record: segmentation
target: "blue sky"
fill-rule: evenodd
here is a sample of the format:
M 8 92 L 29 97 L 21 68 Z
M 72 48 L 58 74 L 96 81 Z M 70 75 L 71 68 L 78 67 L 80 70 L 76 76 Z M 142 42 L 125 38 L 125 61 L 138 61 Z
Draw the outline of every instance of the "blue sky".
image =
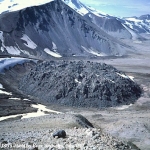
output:
M 79 0 L 83 3 L 94 8 L 111 15 L 113 15 L 121 17 L 125 17 L 138 16 L 148 14 L 150 14 L 150 0 Z

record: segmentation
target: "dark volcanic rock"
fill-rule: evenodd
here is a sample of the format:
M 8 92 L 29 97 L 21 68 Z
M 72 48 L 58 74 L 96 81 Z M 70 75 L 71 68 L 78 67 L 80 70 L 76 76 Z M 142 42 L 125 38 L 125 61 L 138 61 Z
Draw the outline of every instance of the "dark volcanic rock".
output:
M 63 130 L 58 130 L 60 131 L 56 131 L 53 135 L 54 139 L 57 135 L 58 138 L 65 138 L 66 136 L 66 132 Z
M 29 74 L 25 76 L 20 83 L 20 89 L 26 93 L 39 98 L 42 102 L 47 103 L 57 103 L 61 105 L 65 105 L 81 107 L 99 107 L 97 108 L 115 106 L 123 104 L 129 104 L 134 102 L 141 94 L 141 90 L 139 86 L 127 76 L 122 72 L 109 65 L 99 63 L 87 62 L 86 63 L 81 61 L 77 62 L 76 61 L 68 62 L 64 61 L 58 62 L 50 61 L 52 62 L 44 62 L 40 64 L 33 70 Z

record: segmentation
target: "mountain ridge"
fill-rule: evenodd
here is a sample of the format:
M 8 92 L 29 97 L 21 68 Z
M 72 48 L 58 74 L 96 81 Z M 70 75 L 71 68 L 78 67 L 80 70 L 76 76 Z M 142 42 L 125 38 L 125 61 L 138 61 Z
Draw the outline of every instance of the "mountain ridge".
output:
M 30 55 L 35 55 L 38 57 L 45 57 L 49 54 L 53 56 L 57 54 L 57 56 L 67 56 L 78 55 L 85 56 L 94 55 L 98 56 L 109 55 L 122 55 L 123 51 L 120 47 L 121 47 L 121 43 L 115 39 L 114 39 L 106 33 L 97 27 L 92 23 L 76 12 L 66 4 L 60 0 L 56 0 L 49 3 L 43 5 L 30 7 L 24 9 L 19 11 L 6 13 L 0 16 L 1 46 L 2 54 L 10 53 L 11 49 L 15 50 L 15 54 Z
M 139 17 L 126 17 L 122 19 L 126 22 L 123 23 L 126 25 L 134 31 L 139 34 L 144 33 L 150 34 L 150 15 L 148 14 L 144 15 L 143 15 Z
M 79 1 L 75 0 L 54 0 L 44 4 L 37 6 L 28 7 L 21 10 L 5 13 L 0 15 L 0 54 L 3 55 L 9 54 L 14 55 L 19 55 L 28 57 L 30 56 L 38 58 L 56 57 L 58 58 L 68 56 L 121 56 L 125 54 L 126 49 L 126 45 L 119 41 L 118 39 L 123 39 L 144 40 L 144 38 L 142 37 L 132 29 L 127 21 L 111 16 L 98 12 L 89 8 L 83 4 Z

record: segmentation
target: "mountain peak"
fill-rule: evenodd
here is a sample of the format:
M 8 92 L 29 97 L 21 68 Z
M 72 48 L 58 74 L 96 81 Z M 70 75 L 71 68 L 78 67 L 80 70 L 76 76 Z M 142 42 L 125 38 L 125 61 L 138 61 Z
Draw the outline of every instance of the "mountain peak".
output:
M 147 20 L 145 19 L 150 20 L 150 14 L 145 14 L 147 15 L 143 15 L 138 18 L 140 19 L 145 20 Z
M 30 56 L 38 58 L 48 58 L 52 56 L 54 57 L 71 56 L 98 56 L 115 55 L 119 56 L 124 54 L 124 50 L 122 50 L 121 46 L 119 41 L 109 35 L 89 20 L 84 15 L 80 15 L 77 11 L 68 6 L 64 1 L 60 0 L 56 0 L 49 3 L 44 4 L 44 5 L 29 7 L 22 10 L 1 15 L 0 20 L 0 47 L 1 49 L 0 54 L 11 54 L 25 56 Z M 81 4 L 83 3 L 78 3 L 81 9 L 77 10 L 84 10 L 89 11 Z M 75 4 L 69 1 L 75 8 L 77 4 Z M 74 2 L 80 2 L 78 1 L 72 1 Z

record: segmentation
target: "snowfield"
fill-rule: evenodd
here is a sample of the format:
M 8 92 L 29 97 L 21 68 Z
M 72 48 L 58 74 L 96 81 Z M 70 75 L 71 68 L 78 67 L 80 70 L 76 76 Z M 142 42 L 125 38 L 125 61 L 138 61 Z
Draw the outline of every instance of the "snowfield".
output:
M 20 51 L 15 47 L 11 46 L 5 46 L 6 49 L 9 54 L 16 55 L 20 55 Z
M 8 95 L 12 95 L 12 93 L 1 90 L 0 89 L 0 94 Z
M 47 48 L 45 48 L 44 51 L 48 54 L 54 57 L 60 58 L 61 57 L 62 57 L 59 53 L 55 52 L 52 51 Z
M 24 34 L 22 38 L 20 38 L 28 43 L 26 44 L 25 42 L 24 45 L 32 49 L 35 49 L 37 46 L 28 36 Z
M 30 59 L 22 58 L 18 58 L 20 57 L 16 58 L 18 57 L 14 58 L 4 58 L 0 59 L 0 73 L 3 73 L 4 71 L 4 69 L 9 69 L 11 67 L 15 66 L 17 64 L 23 64 L 23 63 L 31 61 Z
M 3 86 L 0 82 L 0 89 L 3 89 Z
M 39 109 L 37 111 L 37 112 L 28 113 L 22 114 L 12 115 L 1 117 L 0 116 L 0 121 L 2 121 L 8 119 L 14 118 L 19 116 L 23 116 L 20 118 L 23 119 L 37 117 L 48 115 L 49 114 L 44 113 L 46 112 L 59 114 L 63 114 L 62 113 L 57 111 L 51 110 L 46 108 L 46 106 L 39 104 L 35 105 L 34 103 L 32 106 L 31 104 L 31 107 Z
M 2 0 L 4 1 L 0 1 L 0 14 L 6 11 L 16 11 L 27 7 L 40 5 L 50 2 L 55 0 L 42 0 L 30 1 L 30 2 L 26 0 Z
M 2 43 L 1 50 L 3 53 L 4 49 L 5 48 L 9 54 L 16 55 L 20 55 L 20 52 L 18 48 L 13 46 L 5 46 L 4 41 L 3 33 L 4 32 L 0 31 L 0 39 Z
M 99 52 L 93 49 L 92 48 L 88 49 L 83 46 L 81 46 L 85 51 L 96 56 L 108 56 L 106 54 Z
M 135 22 L 141 22 L 143 21 L 135 18 L 128 18 L 125 20 L 127 20 Z

